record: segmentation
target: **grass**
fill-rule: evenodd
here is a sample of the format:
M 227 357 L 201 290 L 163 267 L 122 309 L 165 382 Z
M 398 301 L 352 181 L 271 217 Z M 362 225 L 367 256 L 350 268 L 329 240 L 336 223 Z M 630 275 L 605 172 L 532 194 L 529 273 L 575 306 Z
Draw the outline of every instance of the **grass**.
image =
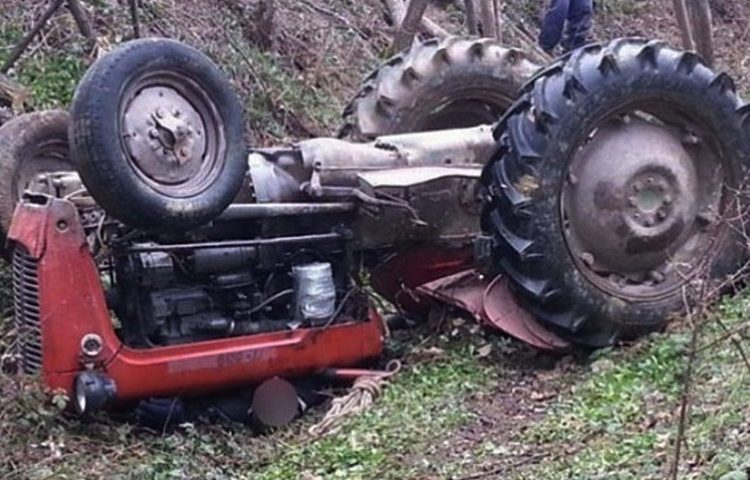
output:
M 676 413 L 688 356 L 689 334 L 683 327 L 669 333 L 655 335 L 630 348 L 606 352 L 590 364 L 589 370 L 552 409 L 545 420 L 529 431 L 525 438 L 531 443 L 553 452 L 552 459 L 533 471 L 540 478 L 556 479 L 571 478 L 662 479 L 670 463 L 676 435 Z M 737 350 L 728 342 L 722 342 L 700 356 L 695 374 L 690 426 L 686 433 L 687 443 L 680 478 L 717 478 L 721 475 L 750 465 L 748 441 L 750 437 L 746 422 L 750 408 L 741 398 L 750 389 L 750 375 Z M 707 345 L 724 333 L 716 319 L 719 315 L 730 329 L 742 322 L 750 305 L 750 295 L 746 293 L 724 301 L 706 324 L 700 344 Z
M 338 433 L 315 440 L 305 430 L 315 419 L 310 417 L 270 436 L 257 438 L 241 427 L 226 427 L 183 425 L 178 432 L 162 435 L 107 420 L 93 424 L 60 417 L 56 407 L 25 410 L 22 405 L 41 405 L 41 395 L 33 385 L 12 382 L 14 387 L 26 393 L 6 396 L 0 414 L 5 435 L 0 441 L 0 467 L 12 478 L 98 478 L 102 476 L 131 479 L 214 478 L 282 479 L 299 478 L 385 479 L 430 478 L 449 466 L 432 465 L 418 461 L 423 453 L 449 447 L 436 440 L 447 437 L 448 432 L 473 419 L 471 412 L 460 407 L 468 397 L 492 385 L 494 367 L 477 361 L 465 344 L 459 342 L 447 346 L 444 354 L 434 361 L 413 363 L 404 370 L 387 389 L 374 408 L 344 424 Z M 15 414 L 14 425 L 9 424 L 8 414 Z M 9 377 L 2 379 L 8 387 Z

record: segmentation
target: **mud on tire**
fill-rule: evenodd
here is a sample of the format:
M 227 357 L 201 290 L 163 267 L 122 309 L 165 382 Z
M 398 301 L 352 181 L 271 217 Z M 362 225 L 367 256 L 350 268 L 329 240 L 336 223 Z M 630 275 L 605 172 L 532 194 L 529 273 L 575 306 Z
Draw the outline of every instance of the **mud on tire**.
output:
M 15 208 L 24 190 L 37 174 L 45 172 L 62 171 L 74 171 L 75 168 L 69 158 L 68 136 L 69 115 L 66 111 L 52 110 L 24 114 L 14 118 L 0 127 L 0 249 L 1 249 L 12 220 Z
M 435 39 L 415 44 L 409 49 L 392 57 L 365 79 L 358 93 L 344 111 L 344 124 L 338 136 L 367 141 L 381 135 L 473 126 L 495 123 L 514 100 L 520 87 L 538 68 L 520 50 L 503 47 L 493 39 L 450 37 L 441 41 Z
M 497 126 L 498 152 L 485 168 L 482 180 L 489 190 L 482 219 L 483 230 L 490 233 L 494 264 L 506 273 L 527 306 L 544 322 L 576 343 L 598 348 L 662 328 L 670 318 L 684 309 L 683 288 L 699 277 L 719 281 L 735 272 L 744 257 L 743 247 L 730 221 L 741 207 L 735 192 L 747 175 L 749 146 L 733 84 L 729 76 L 712 72 L 695 54 L 673 50 L 663 43 L 621 38 L 608 44 L 584 47 L 543 70 L 524 89 L 523 94 Z

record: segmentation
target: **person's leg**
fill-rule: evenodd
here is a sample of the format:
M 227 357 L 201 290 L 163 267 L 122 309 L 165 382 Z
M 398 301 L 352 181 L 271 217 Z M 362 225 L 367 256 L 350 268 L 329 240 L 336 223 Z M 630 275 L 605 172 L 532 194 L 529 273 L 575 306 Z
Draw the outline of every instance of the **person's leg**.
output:
M 568 14 L 570 4 L 570 0 L 549 0 L 545 15 L 542 22 L 542 26 L 539 38 L 539 44 L 543 50 L 550 52 L 560 42 L 566 18 Z
M 583 46 L 587 41 L 591 29 L 593 10 L 592 0 L 570 0 L 569 10 L 567 17 L 568 22 L 567 27 L 566 37 L 563 42 L 563 50 L 569 51 Z

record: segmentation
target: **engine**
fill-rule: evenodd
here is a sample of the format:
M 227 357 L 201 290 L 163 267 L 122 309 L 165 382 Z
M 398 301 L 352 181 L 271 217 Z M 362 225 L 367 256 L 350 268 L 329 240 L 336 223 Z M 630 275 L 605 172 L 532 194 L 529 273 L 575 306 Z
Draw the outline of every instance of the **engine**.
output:
M 303 327 L 320 326 L 357 315 L 352 310 L 357 302 L 349 301 L 353 288 L 348 276 L 342 242 L 322 242 L 313 246 L 226 246 L 187 248 L 179 245 L 133 244 L 127 254 L 117 257 L 112 272 L 112 286 L 108 291 L 108 302 L 120 321 L 121 338 L 128 346 L 146 348 L 161 345 L 171 345 L 231 336 L 288 330 Z

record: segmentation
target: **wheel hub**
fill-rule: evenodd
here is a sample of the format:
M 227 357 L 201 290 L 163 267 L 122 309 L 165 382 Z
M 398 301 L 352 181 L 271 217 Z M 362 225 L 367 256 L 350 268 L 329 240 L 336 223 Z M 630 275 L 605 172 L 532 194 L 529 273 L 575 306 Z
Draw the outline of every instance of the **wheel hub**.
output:
M 165 184 L 180 184 L 193 178 L 201 169 L 206 149 L 205 128 L 199 112 L 186 98 L 173 88 L 161 86 L 152 86 L 140 90 L 126 107 L 123 119 L 127 151 L 134 163 L 144 174 L 153 180 Z
M 620 288 L 623 283 L 659 283 L 675 271 L 670 265 L 680 251 L 688 259 L 706 244 L 696 240 L 701 234 L 700 219 L 706 217 L 706 211 L 716 207 L 715 181 L 703 180 L 704 171 L 698 169 L 695 156 L 701 153 L 697 138 L 691 135 L 688 142 L 678 128 L 650 122 L 638 117 L 624 117 L 610 122 L 594 132 L 569 165 L 569 175 L 561 198 L 568 244 L 572 254 L 601 279 Z

